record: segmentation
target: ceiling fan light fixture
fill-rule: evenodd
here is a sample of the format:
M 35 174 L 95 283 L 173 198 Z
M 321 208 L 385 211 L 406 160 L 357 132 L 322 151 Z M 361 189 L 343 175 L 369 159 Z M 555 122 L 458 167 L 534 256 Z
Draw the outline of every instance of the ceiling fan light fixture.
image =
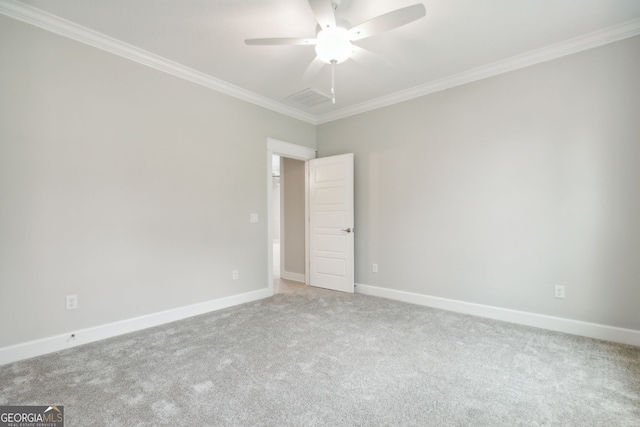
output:
M 344 62 L 346 60 L 353 54 L 353 47 L 350 41 L 348 30 L 340 27 L 335 27 L 323 30 L 318 33 L 316 46 L 315 48 L 317 56 L 326 63 L 331 64 Z
M 292 38 L 273 38 L 251 39 L 244 40 L 247 45 L 314 45 L 317 56 L 311 63 L 305 72 L 305 76 L 311 71 L 318 71 L 325 63 L 331 65 L 331 99 L 335 105 L 335 65 L 347 60 L 353 55 L 360 56 L 372 55 L 364 49 L 351 43 L 377 34 L 397 28 L 410 23 L 425 16 L 426 12 L 425 6 L 421 3 L 395 10 L 368 20 L 348 30 L 336 25 L 335 11 L 340 4 L 342 0 L 307 0 L 315 16 L 319 29 L 316 39 Z

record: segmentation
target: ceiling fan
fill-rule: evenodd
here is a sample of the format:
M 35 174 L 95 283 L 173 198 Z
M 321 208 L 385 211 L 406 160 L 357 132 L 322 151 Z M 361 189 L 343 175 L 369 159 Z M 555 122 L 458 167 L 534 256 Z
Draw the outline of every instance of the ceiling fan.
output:
M 317 73 L 326 64 L 330 64 L 332 68 L 331 97 L 335 105 L 335 65 L 350 59 L 357 61 L 369 58 L 377 58 L 374 54 L 352 43 L 407 24 L 426 16 L 426 9 L 421 3 L 395 10 L 371 19 L 349 29 L 337 23 L 335 12 L 342 0 L 307 0 L 318 22 L 316 38 L 270 38 L 246 39 L 245 44 L 250 45 L 305 45 L 314 46 L 317 55 L 305 72 L 305 77 Z

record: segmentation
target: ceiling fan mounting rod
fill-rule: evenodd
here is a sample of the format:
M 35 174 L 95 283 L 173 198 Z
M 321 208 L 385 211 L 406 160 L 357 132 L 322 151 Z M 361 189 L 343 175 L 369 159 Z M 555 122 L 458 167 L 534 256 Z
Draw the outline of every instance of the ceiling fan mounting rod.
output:
M 337 63 L 337 61 L 332 59 L 331 64 L 331 87 L 332 103 L 334 104 L 336 103 L 335 94 L 335 67 Z

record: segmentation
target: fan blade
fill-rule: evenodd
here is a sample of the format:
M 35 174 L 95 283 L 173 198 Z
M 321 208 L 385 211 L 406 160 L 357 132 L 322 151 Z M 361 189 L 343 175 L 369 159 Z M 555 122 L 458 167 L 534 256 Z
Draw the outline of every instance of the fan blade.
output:
M 423 4 L 418 4 L 410 6 L 387 13 L 371 19 L 349 30 L 350 39 L 353 41 L 369 37 L 404 25 L 426 16 L 426 10 Z
M 368 50 L 367 50 L 355 45 L 351 45 L 354 49 L 353 53 L 350 58 L 351 59 L 360 64 L 369 67 L 373 67 L 381 65 L 390 66 L 391 64 L 386 60 L 382 57 Z
M 309 4 L 319 24 L 322 29 L 335 27 L 336 23 L 333 6 L 330 0 L 309 0 Z
M 317 75 L 325 64 L 325 62 L 320 59 L 320 58 L 316 56 L 312 62 L 310 63 L 305 72 L 302 78 L 303 81 L 308 81 L 310 80 Z
M 259 39 L 246 39 L 244 44 L 251 45 L 316 45 L 316 39 L 312 38 L 261 38 Z

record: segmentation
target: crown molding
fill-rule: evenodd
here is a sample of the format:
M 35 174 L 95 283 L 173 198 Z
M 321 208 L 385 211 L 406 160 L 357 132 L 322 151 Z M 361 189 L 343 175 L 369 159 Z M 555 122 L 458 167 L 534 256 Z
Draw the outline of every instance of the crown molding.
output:
M 356 105 L 321 115 L 306 113 L 208 75 L 157 55 L 151 53 L 108 36 L 15 0 L 0 0 L 0 13 L 51 32 L 117 55 L 208 88 L 253 104 L 314 125 L 318 125 L 409 100 L 472 82 L 579 52 L 635 36 L 640 34 L 640 19 L 632 20 L 565 41 L 466 71 Z
M 239 99 L 312 124 L 317 124 L 315 115 L 305 113 L 211 76 L 118 40 L 39 9 L 14 0 L 0 0 L 0 13 L 12 18 L 35 26 L 53 33 L 111 53 L 152 68 Z
M 333 112 L 318 116 L 316 124 L 321 124 L 395 104 L 472 82 L 576 53 L 635 36 L 640 35 L 640 18 L 617 25 L 609 27 L 552 45 L 479 67 L 385 96 L 360 104 Z

